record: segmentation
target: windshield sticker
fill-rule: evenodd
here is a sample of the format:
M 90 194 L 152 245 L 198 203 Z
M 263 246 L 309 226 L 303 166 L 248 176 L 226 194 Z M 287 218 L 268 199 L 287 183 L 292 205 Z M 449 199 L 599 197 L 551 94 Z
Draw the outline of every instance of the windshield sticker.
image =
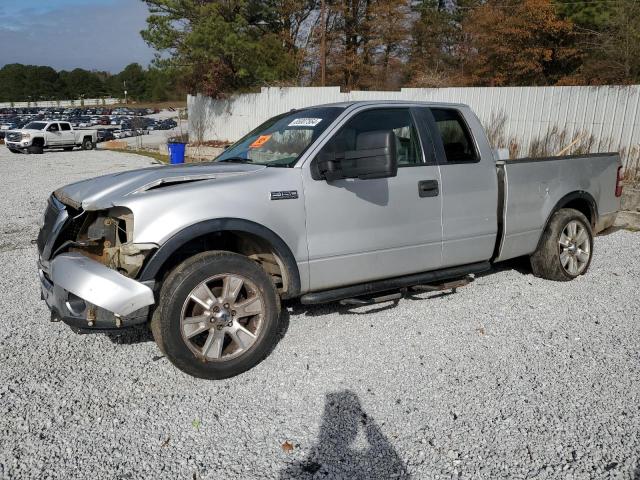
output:
M 268 135 L 262 135 L 257 138 L 254 142 L 250 144 L 249 148 L 258 148 L 262 146 L 270 139 L 272 135 L 270 134 Z
M 293 127 L 314 127 L 318 125 L 322 120 L 321 118 L 298 118 L 289 123 L 288 126 Z

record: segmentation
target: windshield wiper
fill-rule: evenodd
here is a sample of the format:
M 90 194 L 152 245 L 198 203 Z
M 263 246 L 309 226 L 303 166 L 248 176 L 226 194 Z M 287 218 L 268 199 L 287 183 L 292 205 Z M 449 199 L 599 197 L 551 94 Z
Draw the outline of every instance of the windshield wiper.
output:
M 219 162 L 240 163 L 253 163 L 252 160 L 246 158 L 238 157 L 230 157 L 228 158 L 223 159 L 216 161 Z

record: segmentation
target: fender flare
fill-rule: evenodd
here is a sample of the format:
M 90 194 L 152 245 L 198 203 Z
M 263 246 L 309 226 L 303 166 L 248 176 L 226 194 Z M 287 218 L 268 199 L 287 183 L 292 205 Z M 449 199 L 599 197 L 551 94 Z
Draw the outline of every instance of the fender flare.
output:
M 165 262 L 180 248 L 188 242 L 196 238 L 212 233 L 230 231 L 249 233 L 265 240 L 273 249 L 286 268 L 290 285 L 284 298 L 291 298 L 297 296 L 301 290 L 300 276 L 295 257 L 288 246 L 275 232 L 264 226 L 248 220 L 236 218 L 219 218 L 204 221 L 188 226 L 176 233 L 157 249 L 143 266 L 138 278 L 140 282 L 153 281 Z
M 593 229 L 598 222 L 598 215 L 597 204 L 593 196 L 588 192 L 582 190 L 578 190 L 570 193 L 561 198 L 550 212 L 547 218 L 537 243 L 536 250 L 538 250 L 544 233 L 548 226 L 551 219 L 556 212 L 575 200 L 583 200 L 587 202 L 590 212 L 590 222 Z

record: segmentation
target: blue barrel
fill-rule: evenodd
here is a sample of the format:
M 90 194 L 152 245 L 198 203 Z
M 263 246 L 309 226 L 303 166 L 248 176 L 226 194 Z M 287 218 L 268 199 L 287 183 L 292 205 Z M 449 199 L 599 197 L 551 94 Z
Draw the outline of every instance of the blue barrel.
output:
M 184 163 L 185 155 L 185 143 L 179 142 L 169 142 L 168 145 L 170 164 L 180 164 Z

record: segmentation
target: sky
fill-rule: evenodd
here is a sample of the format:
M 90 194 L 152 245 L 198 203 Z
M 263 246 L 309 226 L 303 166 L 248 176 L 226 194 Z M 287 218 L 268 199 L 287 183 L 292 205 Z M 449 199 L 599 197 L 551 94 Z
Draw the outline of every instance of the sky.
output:
M 51 66 L 57 70 L 79 68 L 94 70 L 104 70 L 116 73 L 129 63 L 136 62 L 146 67 L 154 57 L 154 51 L 145 44 L 139 33 L 145 26 L 145 20 L 148 13 L 146 5 L 140 0 L 0 0 L 0 66 L 11 63 Z

